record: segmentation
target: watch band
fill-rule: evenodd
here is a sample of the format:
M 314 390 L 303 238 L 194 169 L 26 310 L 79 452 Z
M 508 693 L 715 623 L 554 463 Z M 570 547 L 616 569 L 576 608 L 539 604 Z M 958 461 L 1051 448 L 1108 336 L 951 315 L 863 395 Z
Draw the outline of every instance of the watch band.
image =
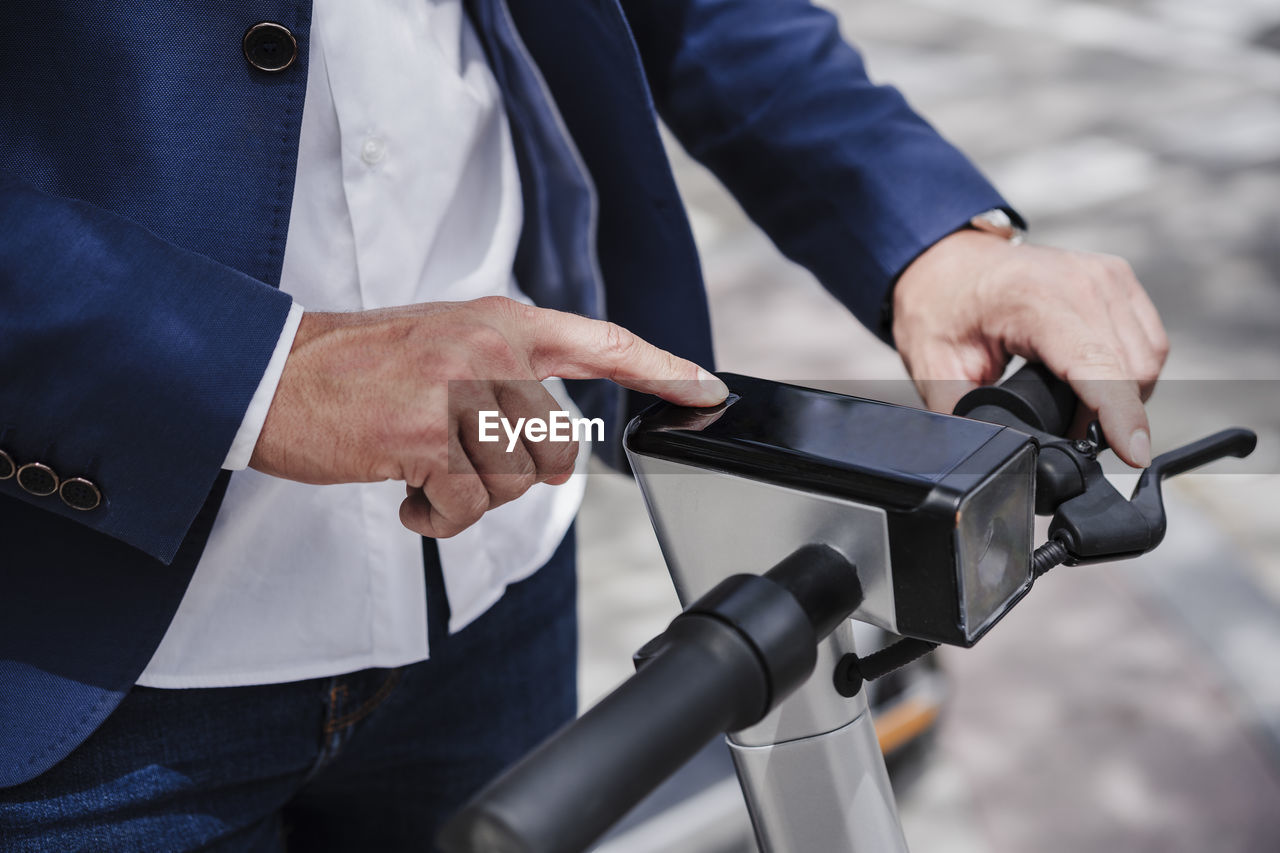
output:
M 1003 237 L 1014 245 L 1024 243 L 1026 235 L 1026 230 L 1015 223 L 1004 208 L 994 208 L 978 214 L 971 218 L 967 224 L 970 228 Z

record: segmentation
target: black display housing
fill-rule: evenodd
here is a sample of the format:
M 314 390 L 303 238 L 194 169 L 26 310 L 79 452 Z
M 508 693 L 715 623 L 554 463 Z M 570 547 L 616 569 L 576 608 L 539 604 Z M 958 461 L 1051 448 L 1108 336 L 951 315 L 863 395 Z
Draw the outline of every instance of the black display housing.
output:
M 886 512 L 897 627 L 900 634 L 953 645 L 971 646 L 1031 587 L 1030 548 L 1026 548 L 1025 578 L 999 610 L 978 624 L 968 624 L 956 539 L 962 504 L 1004 467 L 1029 456 L 1030 465 L 1017 464 L 1020 479 L 1025 466 L 1027 507 L 1014 506 L 1006 523 L 1020 530 L 1017 541 L 1030 543 L 1034 489 L 1035 439 L 1011 428 L 862 398 L 723 372 L 732 395 L 720 406 L 698 410 L 659 402 L 638 415 L 628 426 L 623 440 L 631 452 L 878 507 Z

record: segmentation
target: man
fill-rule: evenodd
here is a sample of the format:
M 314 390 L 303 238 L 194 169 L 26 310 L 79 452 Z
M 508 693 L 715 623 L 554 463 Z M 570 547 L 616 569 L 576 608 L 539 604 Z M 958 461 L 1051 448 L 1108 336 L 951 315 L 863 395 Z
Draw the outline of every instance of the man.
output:
M 892 90 L 871 85 L 829 15 L 797 0 L 639 0 L 545 4 L 523 0 L 167 4 L 142 2 L 0 11 L 0 450 L 0 837 L 13 849 L 416 849 L 468 794 L 559 724 L 575 707 L 572 518 L 581 494 L 572 445 L 523 442 L 514 457 L 476 440 L 476 411 L 539 416 L 563 406 L 538 381 L 604 379 L 691 406 L 719 401 L 696 254 L 656 129 L 655 107 L 691 152 L 713 169 L 772 238 L 899 350 L 934 408 L 954 401 L 925 379 L 993 380 L 1011 353 L 1039 359 L 1070 379 L 1126 462 L 1147 464 L 1149 435 L 1141 400 L 1157 377 L 1167 345 L 1154 309 L 1122 261 L 1011 243 L 997 213 L 1006 202 Z M 619 428 L 638 402 L 596 382 L 574 387 L 577 404 Z

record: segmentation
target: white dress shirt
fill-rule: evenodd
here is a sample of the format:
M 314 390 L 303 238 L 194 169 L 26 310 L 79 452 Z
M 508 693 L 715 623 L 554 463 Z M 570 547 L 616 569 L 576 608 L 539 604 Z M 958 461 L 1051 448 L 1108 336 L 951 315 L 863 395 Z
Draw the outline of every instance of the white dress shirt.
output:
M 422 541 L 398 522 L 403 482 L 312 487 L 246 470 L 305 306 L 308 310 L 353 311 L 428 301 L 459 301 L 500 294 L 525 301 L 511 274 L 523 216 L 519 180 L 502 97 L 460 0 L 315 0 L 295 191 L 280 286 L 296 300 L 288 322 L 226 462 L 233 475 L 210 538 L 178 613 L 138 683 L 156 687 L 205 687 L 274 683 L 411 663 L 428 657 Z M 532 573 L 550 558 L 578 511 L 584 486 L 582 453 L 577 474 L 563 487 L 536 486 L 521 498 L 492 511 L 460 535 L 438 542 L 454 632 L 472 621 L 498 600 L 507 585 Z M 571 408 L 558 382 L 551 389 Z

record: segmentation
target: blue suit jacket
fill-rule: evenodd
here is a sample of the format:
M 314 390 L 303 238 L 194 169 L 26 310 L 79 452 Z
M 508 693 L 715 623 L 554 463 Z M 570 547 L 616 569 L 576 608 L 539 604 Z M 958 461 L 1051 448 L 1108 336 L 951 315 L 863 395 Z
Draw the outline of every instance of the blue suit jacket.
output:
M 19 462 L 43 461 L 64 476 L 84 475 L 101 485 L 105 503 L 81 513 L 0 480 L 0 788 L 31 779 L 68 754 L 110 714 L 151 657 L 186 588 L 226 485 L 221 464 L 278 336 L 291 300 L 276 289 L 288 225 L 306 74 L 309 3 L 268 0 L 84 2 L 5 3 L 0 11 L 0 446 Z M 894 90 L 869 84 L 857 54 L 842 42 L 832 17 L 800 0 L 508 0 L 514 23 L 544 76 L 595 183 L 599 198 L 598 250 L 609 317 L 658 345 L 708 365 L 711 355 L 706 305 L 694 243 L 658 134 L 655 109 L 693 155 L 715 172 L 784 253 L 806 267 L 873 329 L 892 280 L 918 253 L 980 211 L 1005 204 L 970 164 L 912 111 Z M 260 19 L 281 22 L 299 38 L 299 62 L 272 75 L 250 68 L 241 53 L 241 35 Z M 555 212 L 554 197 L 525 199 L 530 233 Z M 540 292 L 536 259 L 525 251 L 517 275 L 530 293 Z M 536 149 L 517 135 L 522 171 L 537 170 Z M 520 111 L 522 93 L 506 88 L 509 111 Z

